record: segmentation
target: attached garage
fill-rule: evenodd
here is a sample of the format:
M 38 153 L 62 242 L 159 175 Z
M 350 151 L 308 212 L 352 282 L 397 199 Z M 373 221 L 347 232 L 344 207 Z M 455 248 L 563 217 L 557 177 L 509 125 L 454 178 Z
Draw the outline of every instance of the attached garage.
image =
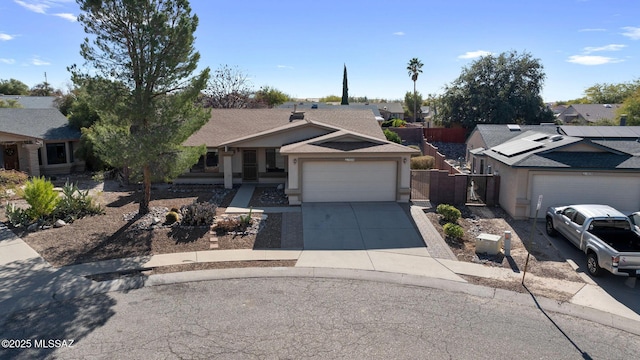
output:
M 606 174 L 595 172 L 578 172 L 553 175 L 549 174 L 533 174 L 532 177 L 530 217 L 535 217 L 538 196 L 543 194 L 543 202 L 537 217 L 544 217 L 547 206 L 554 206 L 578 204 L 606 204 L 623 211 L 637 211 L 640 207 L 640 176 L 622 173 L 618 174 Z
M 332 202 L 397 201 L 397 161 L 369 161 L 363 160 L 355 161 L 348 161 L 342 159 L 338 161 L 304 161 L 302 165 L 302 202 Z

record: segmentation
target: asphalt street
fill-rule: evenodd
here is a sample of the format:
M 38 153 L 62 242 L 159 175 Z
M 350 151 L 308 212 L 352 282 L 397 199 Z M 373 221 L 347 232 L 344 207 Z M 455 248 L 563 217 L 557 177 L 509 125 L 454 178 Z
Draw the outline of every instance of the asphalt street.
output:
M 640 337 L 623 331 L 565 315 L 547 313 L 533 306 L 422 287 L 358 280 L 307 278 L 255 278 L 205 281 L 146 287 L 126 293 L 111 293 L 51 304 L 47 306 L 13 314 L 0 327 L 0 339 L 73 340 L 73 347 L 59 348 L 0 349 L 0 358 L 17 359 L 50 358 L 77 359 L 176 359 L 180 358 L 267 359 L 337 359 L 404 359 L 427 358 L 478 359 L 514 358 L 523 359 L 635 359 L 640 351 Z

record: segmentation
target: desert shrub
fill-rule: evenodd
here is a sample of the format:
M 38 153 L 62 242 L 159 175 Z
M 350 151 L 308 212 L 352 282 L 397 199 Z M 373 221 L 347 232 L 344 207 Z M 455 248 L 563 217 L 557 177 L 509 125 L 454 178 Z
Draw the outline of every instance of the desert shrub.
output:
M 6 216 L 10 224 L 15 227 L 26 226 L 31 222 L 30 216 L 27 214 L 26 210 L 18 207 L 11 203 L 6 206 Z
M 9 188 L 21 185 L 27 182 L 28 176 L 26 173 L 14 170 L 0 170 L 0 186 L 4 186 Z
M 443 216 L 444 220 L 451 223 L 456 223 L 459 218 L 461 217 L 461 213 L 458 209 L 451 205 L 445 204 L 439 204 L 436 209 L 437 213 Z
M 171 224 L 175 223 L 179 221 L 179 216 L 178 212 L 172 210 L 165 215 L 165 220 L 166 224 Z
M 56 219 L 61 219 L 67 222 L 72 222 L 80 218 L 93 215 L 99 215 L 104 213 L 104 209 L 90 196 L 88 190 L 83 191 L 79 189 L 75 183 L 66 182 L 62 189 L 62 195 L 52 215 Z
M 180 210 L 178 208 L 174 207 L 173 206 L 170 210 L 170 212 L 174 212 L 179 213 Z
M 417 150 L 421 152 L 418 154 L 412 154 L 411 157 L 418 157 L 422 156 L 422 152 L 421 148 L 417 145 L 408 145 L 408 147 Z
M 29 181 L 28 181 L 24 190 L 24 198 L 30 207 L 25 211 L 32 220 L 35 220 L 51 214 L 54 210 L 60 200 L 58 193 L 55 191 L 52 183 L 43 177 L 36 177 Z
M 236 231 L 240 228 L 240 220 L 237 218 L 230 217 L 228 218 L 222 219 L 222 220 L 216 223 L 216 225 L 215 229 L 218 234 L 225 234 L 229 232 Z
M 213 204 L 209 202 L 197 202 L 195 201 L 191 204 L 187 205 L 183 205 L 180 210 L 180 214 L 182 217 L 182 225 L 193 226 L 200 226 L 209 225 L 213 224 L 215 217 L 216 213 L 217 205 Z
M 402 143 L 402 141 L 399 135 L 396 133 L 387 129 L 386 128 L 383 132 L 387 140 L 393 142 L 400 144 Z
M 411 158 L 411 162 L 410 163 L 411 169 L 418 170 L 425 170 L 432 169 L 435 165 L 435 158 L 432 156 L 427 155 L 423 156 L 416 156 Z
M 443 230 L 445 234 L 445 235 L 454 238 L 462 238 L 464 234 L 463 228 L 460 226 L 456 224 L 450 223 L 448 223 L 443 226 Z

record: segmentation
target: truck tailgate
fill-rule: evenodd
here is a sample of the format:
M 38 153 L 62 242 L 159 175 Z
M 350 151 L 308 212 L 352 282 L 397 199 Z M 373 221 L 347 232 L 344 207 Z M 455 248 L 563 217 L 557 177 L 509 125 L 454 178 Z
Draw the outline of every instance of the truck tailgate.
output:
M 623 253 L 620 253 L 620 257 L 618 269 L 636 269 L 636 273 L 640 276 L 640 252 L 627 252 Z

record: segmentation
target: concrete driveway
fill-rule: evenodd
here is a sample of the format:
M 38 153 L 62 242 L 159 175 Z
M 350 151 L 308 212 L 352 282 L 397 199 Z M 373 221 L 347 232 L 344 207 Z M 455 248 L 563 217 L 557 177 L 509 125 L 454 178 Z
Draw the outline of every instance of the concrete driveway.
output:
M 372 203 L 304 203 L 302 207 L 304 250 L 360 250 L 411 249 L 426 249 L 424 242 L 418 233 L 412 221 L 398 203 L 390 202 L 376 202 Z

